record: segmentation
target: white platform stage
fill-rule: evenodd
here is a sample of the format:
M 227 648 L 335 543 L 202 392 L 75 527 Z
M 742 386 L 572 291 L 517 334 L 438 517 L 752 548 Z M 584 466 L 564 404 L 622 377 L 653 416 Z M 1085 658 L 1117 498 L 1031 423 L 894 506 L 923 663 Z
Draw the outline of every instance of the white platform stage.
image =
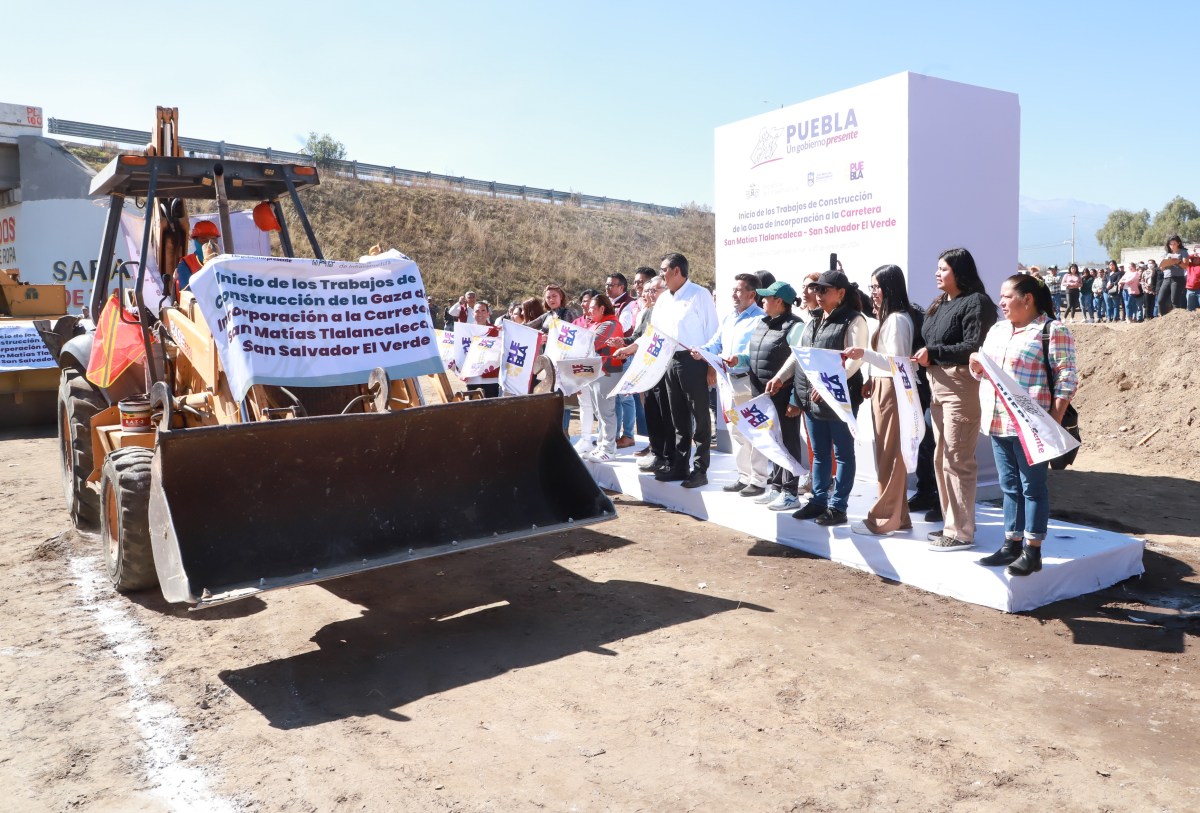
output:
M 734 479 L 733 456 L 713 452 L 708 487 L 687 490 L 676 483 L 662 483 L 636 469 L 636 459 L 628 451 L 610 463 L 586 462 L 599 486 L 672 509 L 744 533 L 775 542 L 928 591 L 1007 612 L 1027 611 L 1057 601 L 1093 592 L 1144 572 L 1142 558 L 1144 539 L 1052 520 L 1044 547 L 1042 571 L 1026 577 L 1009 577 L 1002 568 L 984 568 L 975 562 L 999 548 L 1003 539 L 1002 509 L 977 504 L 977 535 L 975 549 L 935 553 L 926 549 L 926 534 L 941 527 L 921 521 L 921 514 L 914 516 L 914 529 L 885 537 L 853 535 L 848 524 L 828 529 L 813 522 L 794 519 L 790 513 L 774 512 L 734 493 L 722 492 L 721 487 Z M 851 521 L 864 518 L 876 494 L 876 485 L 859 481 L 855 484 L 848 511 Z M 646 445 L 641 437 L 635 449 Z

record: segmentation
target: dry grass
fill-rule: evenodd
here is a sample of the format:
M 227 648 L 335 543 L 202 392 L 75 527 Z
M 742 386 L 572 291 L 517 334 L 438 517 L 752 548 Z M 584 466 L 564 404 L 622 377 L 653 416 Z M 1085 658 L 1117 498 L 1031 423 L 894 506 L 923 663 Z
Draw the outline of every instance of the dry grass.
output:
M 330 179 L 327 174 L 319 186 L 302 192 L 304 204 L 326 258 L 354 261 L 375 244 L 397 248 L 418 261 L 431 299 L 440 304 L 449 303 L 466 290 L 473 290 L 496 306 L 539 294 L 547 282 L 558 282 L 573 296 L 586 287 L 601 288 L 605 275 L 619 271 L 629 276 L 638 265 L 658 266 L 660 256 L 670 251 L 680 251 L 690 259 L 693 280 L 708 285 L 714 281 L 714 219 L 712 213 L 689 207 L 682 217 L 657 216 L 488 197 L 434 187 L 414 187 L 350 180 Z M 117 152 L 113 149 L 86 147 L 67 143 L 67 148 L 97 169 Z M 312 256 L 301 227 L 287 202 L 288 227 L 298 256 Z M 212 207 L 193 206 L 195 211 L 208 211 Z
M 712 214 L 691 210 L 679 218 L 493 198 L 434 188 L 397 186 L 346 180 L 324 180 L 320 186 L 304 193 L 305 206 L 327 258 L 356 259 L 375 243 L 400 249 L 418 262 L 432 298 L 444 304 L 470 288 L 496 305 L 539 293 L 547 282 L 559 282 L 572 294 L 587 287 L 600 287 L 606 275 L 619 270 L 629 276 L 637 265 L 657 266 L 663 253 L 678 250 L 690 258 L 694 280 L 706 285 L 714 279 L 714 222 Z M 300 224 L 289 222 L 289 230 L 296 235 Z

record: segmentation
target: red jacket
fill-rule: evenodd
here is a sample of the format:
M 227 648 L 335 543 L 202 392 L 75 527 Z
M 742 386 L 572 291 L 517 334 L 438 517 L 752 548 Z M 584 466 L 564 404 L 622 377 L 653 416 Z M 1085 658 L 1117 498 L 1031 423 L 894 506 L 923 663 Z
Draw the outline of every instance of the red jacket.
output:
M 596 333 L 595 350 L 603 361 L 603 369 L 606 374 L 621 371 L 625 360 L 613 356 L 614 348 L 608 345 L 608 340 L 612 338 L 624 338 L 624 332 L 615 314 L 604 316 L 600 321 L 587 326 Z

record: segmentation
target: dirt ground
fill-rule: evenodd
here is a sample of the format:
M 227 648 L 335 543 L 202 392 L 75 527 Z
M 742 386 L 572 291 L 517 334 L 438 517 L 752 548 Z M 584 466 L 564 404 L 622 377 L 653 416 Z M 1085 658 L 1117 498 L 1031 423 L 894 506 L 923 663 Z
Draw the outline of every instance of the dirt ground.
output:
M 1196 640 L 1200 627 L 1200 484 L 1190 443 L 1176 458 L 1142 439 L 1172 393 L 1143 385 L 1119 391 L 1130 398 L 1149 392 L 1134 429 L 1108 431 L 1100 348 L 1147 341 L 1150 332 L 1081 326 L 1081 365 L 1095 363 L 1080 397 L 1087 446 L 1073 469 L 1051 474 L 1055 514 L 1148 537 L 1145 577 L 1031 613 L 1011 615 L 946 599 L 621 497 L 618 520 L 588 529 L 283 591 L 198 613 L 165 604 L 157 594 L 119 597 L 108 586 L 95 536 L 71 530 L 61 495 L 53 430 L 17 430 L 0 434 L 0 612 L 0 777 L 11 811 L 1021 811 L 1192 811 L 1200 809 L 1200 688 Z M 1173 444 L 1187 438 L 1189 395 L 1175 404 Z

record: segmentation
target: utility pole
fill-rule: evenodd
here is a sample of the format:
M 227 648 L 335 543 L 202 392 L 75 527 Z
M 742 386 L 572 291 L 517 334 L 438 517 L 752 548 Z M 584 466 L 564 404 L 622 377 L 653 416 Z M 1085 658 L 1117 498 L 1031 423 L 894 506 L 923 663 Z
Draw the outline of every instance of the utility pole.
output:
M 1071 263 L 1074 264 L 1076 260 L 1075 255 L 1075 242 L 1076 220 L 1076 216 L 1073 214 L 1072 219 L 1071 253 Z

